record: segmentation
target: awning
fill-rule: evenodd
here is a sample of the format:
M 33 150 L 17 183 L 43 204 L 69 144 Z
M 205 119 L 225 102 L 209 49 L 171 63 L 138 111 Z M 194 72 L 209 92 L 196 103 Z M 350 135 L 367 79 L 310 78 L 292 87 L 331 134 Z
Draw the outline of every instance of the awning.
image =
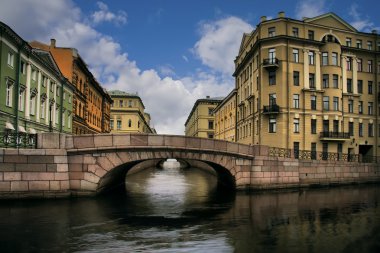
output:
M 5 128 L 11 130 L 15 130 L 14 126 L 9 122 L 6 122 L 5 124 Z
M 36 130 L 32 128 L 29 128 L 29 133 L 32 134 L 36 134 Z
M 18 126 L 18 132 L 26 133 L 26 131 L 24 127 L 22 126 Z

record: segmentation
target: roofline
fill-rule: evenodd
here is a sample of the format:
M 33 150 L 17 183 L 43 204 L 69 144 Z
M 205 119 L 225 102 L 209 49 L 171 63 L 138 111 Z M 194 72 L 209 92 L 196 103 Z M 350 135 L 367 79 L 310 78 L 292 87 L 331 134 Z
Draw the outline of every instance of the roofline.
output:
M 204 102 L 219 103 L 224 99 L 219 100 L 210 98 L 211 99 L 205 99 L 201 98 L 203 99 L 197 99 L 194 105 L 193 106 L 191 111 L 185 123 L 185 127 L 186 126 L 191 117 L 191 116 L 193 113 L 198 104 L 201 104 L 199 103 Z
M 237 92 L 236 88 L 234 88 L 222 101 L 214 110 L 214 112 L 218 110 L 225 104 L 226 104 L 229 99 L 234 96 Z

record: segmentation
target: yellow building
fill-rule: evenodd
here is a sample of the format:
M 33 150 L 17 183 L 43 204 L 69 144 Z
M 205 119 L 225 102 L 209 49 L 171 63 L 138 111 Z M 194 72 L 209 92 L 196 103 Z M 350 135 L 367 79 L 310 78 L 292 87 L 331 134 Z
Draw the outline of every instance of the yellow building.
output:
M 218 139 L 230 141 L 235 141 L 236 113 L 236 88 L 230 92 L 230 94 L 214 109 L 215 123 L 215 139 Z
M 111 133 L 156 133 L 154 129 L 150 127 L 150 115 L 144 111 L 145 107 L 140 97 L 136 94 L 132 94 L 117 90 L 113 90 L 108 92 L 114 102 L 111 108 L 110 124 L 111 128 Z
M 214 138 L 215 130 L 214 124 L 215 122 L 215 118 L 213 114 L 213 110 L 218 106 L 223 99 L 222 97 L 211 98 L 208 96 L 204 99 L 198 99 L 195 103 L 185 123 L 185 135 L 188 136 L 210 138 Z
M 286 18 L 284 13 L 280 12 L 277 18 L 269 20 L 263 17 L 255 30 L 243 36 L 239 53 L 235 61 L 235 75 L 237 94 L 237 141 L 241 143 L 265 145 L 291 149 L 369 155 L 379 155 L 379 109 L 380 37 L 376 31 L 369 33 L 360 32 L 332 12 L 312 18 L 305 18 L 301 20 Z

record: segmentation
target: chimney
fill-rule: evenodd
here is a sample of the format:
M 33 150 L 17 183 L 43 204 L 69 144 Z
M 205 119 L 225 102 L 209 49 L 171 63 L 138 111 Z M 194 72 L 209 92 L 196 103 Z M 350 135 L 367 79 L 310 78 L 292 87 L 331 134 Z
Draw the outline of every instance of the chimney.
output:
M 377 34 L 377 30 L 375 28 L 373 31 L 372 29 L 372 34 Z
M 260 19 L 260 22 L 263 22 L 267 20 L 267 17 L 266 16 L 262 16 Z
M 207 99 L 211 98 L 209 97 L 211 96 L 206 96 Z
M 285 16 L 285 12 L 284 11 L 280 11 L 279 13 L 278 11 L 278 18 L 284 18 Z
M 50 42 L 50 47 L 55 48 L 56 46 L 56 40 L 52 38 L 50 41 L 51 43 Z

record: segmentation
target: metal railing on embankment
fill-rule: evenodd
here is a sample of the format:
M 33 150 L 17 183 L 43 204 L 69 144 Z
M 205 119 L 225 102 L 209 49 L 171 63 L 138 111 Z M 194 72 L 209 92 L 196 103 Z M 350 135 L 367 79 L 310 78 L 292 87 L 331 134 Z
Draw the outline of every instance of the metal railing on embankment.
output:
M 269 150 L 269 156 L 273 157 L 277 157 L 292 158 L 302 160 L 315 160 L 338 161 L 354 162 L 369 163 L 380 163 L 380 157 L 367 155 L 355 154 L 336 153 L 332 152 L 321 152 L 315 151 L 299 150 L 295 150 L 282 148 L 270 147 Z
M 37 134 L 23 133 L 16 133 L 18 134 L 11 132 L 2 132 L 4 133 L 0 133 L 1 136 L 0 141 L 0 148 L 36 148 L 37 146 Z

